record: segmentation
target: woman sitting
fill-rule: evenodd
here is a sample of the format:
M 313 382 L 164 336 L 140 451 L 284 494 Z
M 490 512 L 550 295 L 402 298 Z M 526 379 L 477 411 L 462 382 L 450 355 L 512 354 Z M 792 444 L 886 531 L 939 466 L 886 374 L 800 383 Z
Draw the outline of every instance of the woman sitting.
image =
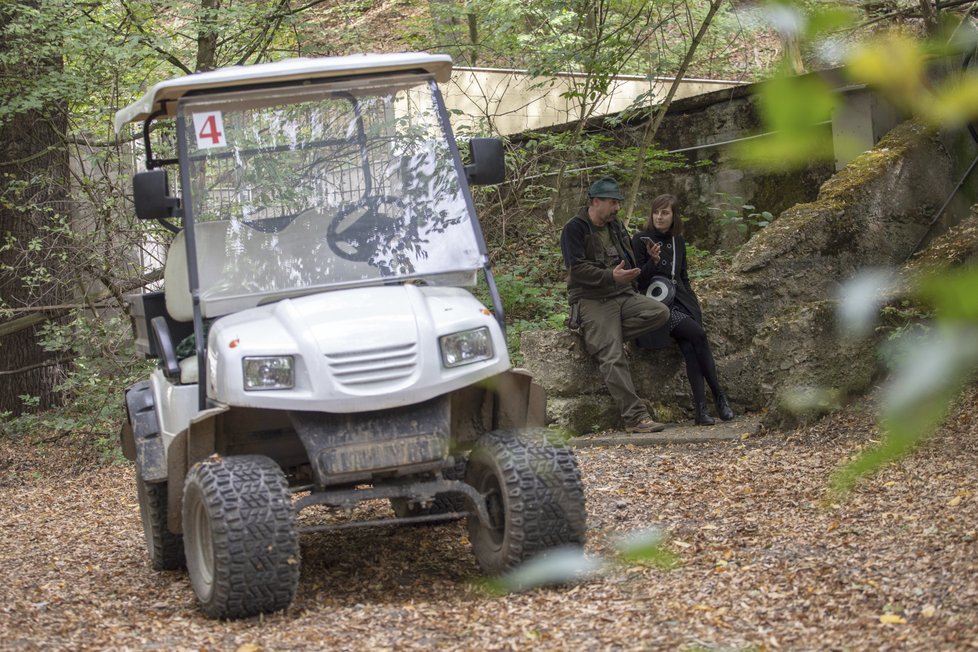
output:
M 682 234 L 682 221 L 676 214 L 677 199 L 672 195 L 664 193 L 652 201 L 650 217 L 644 229 L 633 237 L 632 245 L 641 273 L 638 279 L 639 290 L 645 294 L 655 276 L 676 289 L 670 308 L 670 321 L 659 330 L 639 338 L 639 346 L 650 349 L 668 347 L 670 337 L 677 342 L 684 357 L 695 406 L 695 423 L 701 425 L 715 424 L 706 407 L 704 380 L 710 386 L 719 418 L 726 421 L 734 418 L 734 414 L 725 395 L 719 385 L 715 362 L 702 323 L 702 311 L 688 279 L 686 248 Z

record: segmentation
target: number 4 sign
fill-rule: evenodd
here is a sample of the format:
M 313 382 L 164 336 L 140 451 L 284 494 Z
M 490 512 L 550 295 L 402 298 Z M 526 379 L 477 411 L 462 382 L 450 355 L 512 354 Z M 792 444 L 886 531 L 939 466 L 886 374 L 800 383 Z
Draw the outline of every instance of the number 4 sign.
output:
M 222 116 L 221 112 L 193 113 L 194 131 L 198 148 L 202 149 L 225 146 L 226 144 Z

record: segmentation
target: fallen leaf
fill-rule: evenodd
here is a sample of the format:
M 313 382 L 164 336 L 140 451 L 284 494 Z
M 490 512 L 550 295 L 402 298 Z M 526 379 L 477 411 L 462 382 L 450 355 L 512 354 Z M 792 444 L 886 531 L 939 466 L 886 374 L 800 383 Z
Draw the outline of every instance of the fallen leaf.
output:
M 932 605 L 925 605 L 921 611 L 921 615 L 925 618 L 931 618 L 935 616 L 936 612 L 936 608 Z
M 907 621 L 902 617 L 896 614 L 883 614 L 879 617 L 879 621 L 884 624 L 906 624 Z
M 959 495 L 948 501 L 947 506 L 951 507 L 955 507 L 959 505 L 962 501 L 962 497 Z

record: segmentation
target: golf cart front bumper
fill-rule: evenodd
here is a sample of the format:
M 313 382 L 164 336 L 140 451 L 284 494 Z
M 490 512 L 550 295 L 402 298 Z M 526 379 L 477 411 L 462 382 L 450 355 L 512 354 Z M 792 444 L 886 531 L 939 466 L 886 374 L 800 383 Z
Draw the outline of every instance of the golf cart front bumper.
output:
M 318 486 L 322 487 L 374 479 L 378 477 L 393 477 L 440 469 L 449 455 L 450 433 L 450 401 L 446 395 L 422 403 L 397 408 L 346 414 L 294 411 L 288 415 L 308 455 Z

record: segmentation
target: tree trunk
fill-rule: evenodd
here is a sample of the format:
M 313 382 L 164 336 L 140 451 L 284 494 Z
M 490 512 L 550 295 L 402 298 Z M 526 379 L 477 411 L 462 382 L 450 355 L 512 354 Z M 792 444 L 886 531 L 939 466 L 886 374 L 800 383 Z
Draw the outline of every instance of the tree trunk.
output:
M 471 44 L 470 57 L 470 65 L 474 67 L 477 65 L 478 57 L 479 35 L 478 37 L 478 15 L 474 12 L 469 12 L 467 15 L 469 38 Z
M 928 36 L 935 36 L 938 32 L 939 25 L 936 2 L 933 6 L 930 0 L 917 0 L 921 10 L 921 16 L 923 19 Z
M 792 32 L 782 36 L 782 41 L 784 52 L 784 56 L 794 74 L 799 75 L 805 74 L 806 71 L 803 57 L 802 57 L 798 33 Z
M 67 208 L 68 155 L 65 140 L 67 129 L 66 107 L 64 101 L 51 101 L 45 106 L 0 119 L 0 276 L 0 309 L 65 303 L 71 292 L 60 263 L 57 236 L 48 230 L 58 215 L 64 215 Z M 37 397 L 39 409 L 56 406 L 60 400 L 54 388 L 64 373 L 56 355 L 45 351 L 37 344 L 42 323 L 29 328 L 0 337 L 0 410 L 19 414 L 29 407 L 19 396 Z M 35 0 L 6 6 L 0 13 L 0 80 L 36 81 L 61 70 L 63 63 L 60 57 L 32 58 L 29 63 L 18 59 L 32 57 L 19 38 L 7 38 L 9 25 L 19 18 L 17 12 L 25 8 L 36 9 L 40 3 Z M 0 101 L 4 100 L 11 87 L 0 88 Z M 40 269 L 48 270 L 49 275 L 38 274 Z M 27 279 L 32 274 L 36 279 L 29 283 Z
M 198 22 L 197 53 L 195 72 L 200 72 L 212 70 L 216 67 L 218 31 L 216 26 L 217 15 L 221 5 L 220 0 L 202 0 Z

